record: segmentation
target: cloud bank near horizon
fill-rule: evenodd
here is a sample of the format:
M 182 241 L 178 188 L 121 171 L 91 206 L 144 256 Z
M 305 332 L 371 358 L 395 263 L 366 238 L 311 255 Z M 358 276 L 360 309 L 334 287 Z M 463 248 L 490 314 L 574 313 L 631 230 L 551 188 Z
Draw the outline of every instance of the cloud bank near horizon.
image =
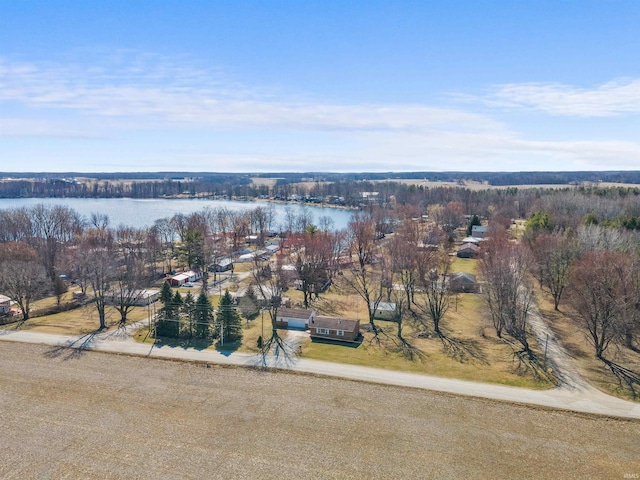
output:
M 0 57 L 0 105 L 4 105 L 0 121 L 0 141 L 9 144 L 2 157 L 18 156 L 17 171 L 22 171 L 31 154 L 34 170 L 43 170 L 35 164 L 35 155 L 63 170 L 78 170 L 77 162 L 91 154 L 93 170 L 179 170 L 187 164 L 190 171 L 206 170 L 229 171 L 283 171 L 318 170 L 346 171 L 433 170 L 440 171 L 637 169 L 640 164 L 640 143 L 633 139 L 602 135 L 598 138 L 545 138 L 540 134 L 521 128 L 503 112 L 534 110 L 550 117 L 599 118 L 640 114 L 640 79 L 616 80 L 589 89 L 561 84 L 524 83 L 499 85 L 466 109 L 457 100 L 446 104 L 357 103 L 349 104 L 314 98 L 299 92 L 287 92 L 242 84 L 220 71 L 199 68 L 186 58 L 176 62 L 157 56 L 123 52 L 88 64 L 69 62 L 19 62 Z M 24 138 L 37 143 L 30 151 L 18 149 Z M 57 151 L 50 150 L 52 142 L 59 146 Z

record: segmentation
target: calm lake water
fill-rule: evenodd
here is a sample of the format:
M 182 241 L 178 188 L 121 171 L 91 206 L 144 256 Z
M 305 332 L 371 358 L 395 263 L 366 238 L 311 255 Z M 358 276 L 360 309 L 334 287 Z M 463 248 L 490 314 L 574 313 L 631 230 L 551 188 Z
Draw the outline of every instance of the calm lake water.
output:
M 297 215 L 304 209 L 311 213 L 313 218 L 313 223 L 318 224 L 321 217 L 326 216 L 333 219 L 335 229 L 345 229 L 353 213 L 348 210 L 310 206 L 305 206 L 298 204 L 286 204 L 259 202 L 246 202 L 202 199 L 133 199 L 129 198 L 107 199 L 77 198 L 22 198 L 18 199 L 0 199 L 0 209 L 23 207 L 31 207 L 41 203 L 49 205 L 65 205 L 75 210 L 83 216 L 88 217 L 93 213 L 108 214 L 111 227 L 122 225 L 138 227 L 149 227 L 158 219 L 172 216 L 178 213 L 189 214 L 207 208 L 225 207 L 231 210 L 239 211 L 252 209 L 258 206 L 268 207 L 272 205 L 275 212 L 274 229 L 284 224 L 287 207 Z

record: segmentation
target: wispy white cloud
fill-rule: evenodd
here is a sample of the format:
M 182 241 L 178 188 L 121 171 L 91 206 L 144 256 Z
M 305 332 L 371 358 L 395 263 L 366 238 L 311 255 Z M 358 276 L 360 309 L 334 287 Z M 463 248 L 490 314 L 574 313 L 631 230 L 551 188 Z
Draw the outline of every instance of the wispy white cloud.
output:
M 480 100 L 489 106 L 537 110 L 553 115 L 564 116 L 589 117 L 603 117 L 634 113 L 640 113 L 640 79 L 628 79 L 608 82 L 592 88 L 586 88 L 556 83 L 535 83 L 507 84 L 501 85 Z
M 194 67 L 195 61 L 167 60 L 156 56 L 119 52 L 88 64 L 77 62 L 22 63 L 0 58 L 0 137 L 38 137 L 44 140 L 31 143 L 28 150 L 10 138 L 0 153 L 19 169 L 34 159 L 49 159 L 49 163 L 33 168 L 40 171 L 52 164 L 73 166 L 73 158 L 86 169 L 88 157 L 94 170 L 215 170 L 219 171 L 382 170 L 509 170 L 637 169 L 640 164 L 640 144 L 634 139 L 626 141 L 613 134 L 601 135 L 599 140 L 575 138 L 563 141 L 560 134 L 552 142 L 530 131 L 526 134 L 482 114 L 461 109 L 418 104 L 350 104 L 316 100 L 299 94 L 244 85 L 220 71 Z M 600 117 L 640 112 L 640 80 L 610 83 L 590 90 L 554 84 L 502 85 L 481 101 L 492 106 L 536 110 L 555 115 Z M 48 141 L 46 137 L 68 137 L 70 142 Z
M 408 104 L 340 104 L 310 101 L 292 100 L 282 95 L 276 98 L 268 93 L 254 90 L 210 72 L 175 66 L 163 60 L 142 59 L 135 57 L 127 64 L 101 65 L 84 68 L 51 64 L 41 65 L 12 63 L 0 60 L 0 102 L 14 102 L 32 108 L 75 110 L 85 115 L 131 119 L 139 126 L 157 128 L 163 125 L 172 127 L 255 128 L 302 128 L 326 130 L 376 130 L 417 131 L 436 128 L 455 128 L 477 131 L 499 128 L 499 124 L 485 116 L 460 110 Z

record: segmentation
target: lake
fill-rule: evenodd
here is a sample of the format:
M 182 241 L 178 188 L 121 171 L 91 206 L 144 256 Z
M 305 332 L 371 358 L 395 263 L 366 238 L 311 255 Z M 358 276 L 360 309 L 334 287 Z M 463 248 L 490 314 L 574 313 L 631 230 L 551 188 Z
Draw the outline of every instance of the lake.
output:
M 205 207 L 214 208 L 224 207 L 236 211 L 250 210 L 258 206 L 268 207 L 272 205 L 275 212 L 274 228 L 284 225 L 287 208 L 297 215 L 305 209 L 312 214 L 314 224 L 318 224 L 321 217 L 326 216 L 332 218 L 334 223 L 334 229 L 338 230 L 346 228 L 353 212 L 349 210 L 296 204 L 269 203 L 265 202 L 213 200 L 207 199 L 143 199 L 121 198 L 21 198 L 17 199 L 0 199 L 0 209 L 24 207 L 28 208 L 39 204 L 68 206 L 87 218 L 93 213 L 108 214 L 112 228 L 121 225 L 139 227 L 149 227 L 158 219 L 169 217 L 179 213 L 188 214 L 204 209 Z

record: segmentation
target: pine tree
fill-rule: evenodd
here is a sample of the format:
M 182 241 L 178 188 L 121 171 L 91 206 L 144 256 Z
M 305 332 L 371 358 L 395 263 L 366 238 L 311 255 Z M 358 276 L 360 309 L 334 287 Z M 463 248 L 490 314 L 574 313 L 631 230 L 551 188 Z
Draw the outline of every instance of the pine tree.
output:
M 259 313 L 259 303 L 253 285 L 249 285 L 245 294 L 240 300 L 238 305 L 242 314 L 247 318 L 251 318 Z
M 169 283 L 165 281 L 162 286 L 162 288 L 160 294 L 160 301 L 162 302 L 163 306 L 163 311 L 168 307 L 172 300 L 173 293 L 172 292 L 171 287 Z
M 232 342 L 240 340 L 242 337 L 242 327 L 240 315 L 238 313 L 232 297 L 227 290 L 220 300 L 216 323 L 216 330 L 222 329 L 224 337 L 223 338 L 223 342 Z
M 477 215 L 474 214 L 470 220 L 466 230 L 466 235 L 471 237 L 473 229 L 473 226 L 481 226 L 481 224 L 480 220 Z
M 192 295 L 190 291 L 189 291 L 183 300 L 183 303 L 181 309 L 181 316 L 187 320 L 189 327 L 189 333 L 190 337 L 193 337 L 193 333 L 195 320 L 194 311 L 195 313 L 195 300 Z
M 201 292 L 196 300 L 193 317 L 195 325 L 195 335 L 199 338 L 207 338 L 213 333 L 214 337 L 216 332 L 211 332 L 211 326 L 213 323 L 213 308 L 207 295 L 203 292 Z
M 180 334 L 180 313 L 183 302 L 182 297 L 179 291 L 176 291 L 172 299 L 171 304 L 171 311 L 172 317 L 168 319 L 167 331 L 170 333 L 168 335 L 174 338 L 179 338 Z
M 173 304 L 173 294 L 170 286 L 168 282 L 164 282 L 160 294 L 160 301 L 163 305 L 159 312 L 155 328 L 155 336 L 171 336 L 172 331 L 170 319 L 173 319 L 177 317 L 174 313 Z

